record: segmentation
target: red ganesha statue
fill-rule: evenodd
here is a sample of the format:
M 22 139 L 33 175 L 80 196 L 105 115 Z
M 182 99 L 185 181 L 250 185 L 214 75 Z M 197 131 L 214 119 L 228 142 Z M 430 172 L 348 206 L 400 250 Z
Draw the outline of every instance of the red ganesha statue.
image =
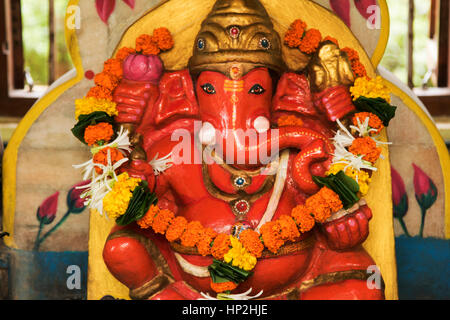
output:
M 123 62 L 123 77 L 113 93 L 118 112 L 114 120 L 130 133 L 132 149 L 129 162 L 119 170 L 146 183 L 158 200 L 139 221 L 114 227 L 105 243 L 103 257 L 110 272 L 130 289 L 130 297 L 137 299 L 196 299 L 223 294 L 259 293 L 261 299 L 384 299 L 383 288 L 369 288 L 367 280 L 371 274 L 367 270 L 376 263 L 361 245 L 368 236 L 372 211 L 360 197 L 363 189 L 353 190 L 355 183 L 342 187 L 351 191 L 347 198 L 333 188 L 349 181 L 340 175 L 349 169 L 335 161 L 342 154 L 351 154 L 356 141 L 370 139 L 376 117 L 358 119 L 350 88 L 358 77 L 357 58 L 342 50 L 334 39 L 319 40 L 312 50 L 307 50 L 314 42 L 315 33 L 299 21 L 294 23 L 283 41 L 275 30 L 268 13 L 258 0 L 218 0 L 202 25 L 187 70 L 166 72 L 158 55 L 141 52 L 129 55 Z M 306 67 L 298 71 L 288 67 L 281 50 L 284 45 L 292 46 L 296 40 L 308 62 Z M 369 133 L 358 138 L 350 136 L 350 151 L 342 153 L 336 131 L 354 136 L 356 130 L 343 130 L 353 120 L 354 128 L 367 127 Z M 358 168 L 367 175 L 367 167 Z M 362 173 L 358 182 L 362 185 Z

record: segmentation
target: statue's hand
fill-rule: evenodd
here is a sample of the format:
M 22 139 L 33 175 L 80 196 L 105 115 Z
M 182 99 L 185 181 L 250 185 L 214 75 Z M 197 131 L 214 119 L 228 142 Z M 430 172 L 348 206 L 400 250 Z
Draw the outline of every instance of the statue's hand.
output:
M 329 88 L 321 92 L 314 94 L 314 103 L 317 108 L 322 112 L 326 114 L 328 119 L 333 122 L 344 117 L 349 113 L 356 110 L 352 102 L 351 96 L 347 87 L 341 85 L 335 87 Z
M 345 250 L 356 246 L 362 243 L 367 239 L 369 232 L 369 222 L 372 217 L 372 210 L 366 205 L 364 205 L 355 212 L 336 220 L 324 224 L 323 229 L 330 247 L 334 250 Z
M 155 86 L 148 82 L 130 81 L 132 80 L 123 79 L 114 92 L 113 100 L 117 105 L 118 115 L 115 120 L 119 123 L 138 124 L 140 123 L 146 109 L 149 101 L 152 95 L 155 94 Z
M 355 110 L 348 87 L 354 82 L 354 77 L 350 62 L 345 54 L 341 52 L 338 46 L 330 41 L 321 46 L 314 56 L 308 68 L 311 88 L 314 93 L 314 102 L 316 107 L 327 115 L 328 119 L 333 122 L 343 117 L 349 113 Z

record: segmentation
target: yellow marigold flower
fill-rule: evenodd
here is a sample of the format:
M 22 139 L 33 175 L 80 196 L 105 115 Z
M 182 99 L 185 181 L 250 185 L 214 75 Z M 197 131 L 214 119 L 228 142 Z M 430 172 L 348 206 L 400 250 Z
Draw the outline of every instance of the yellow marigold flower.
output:
M 85 97 L 87 98 L 79 99 L 75 100 L 75 117 L 78 121 L 79 115 L 87 115 L 93 112 L 97 111 L 101 111 L 105 112 L 111 116 L 115 116 L 119 114 L 116 108 L 116 103 L 105 99 L 97 99 L 93 97 Z
M 327 173 L 326 172 L 327 175 L 336 174 L 341 171 L 345 172 L 346 175 L 352 178 L 359 184 L 360 190 L 360 194 L 361 196 L 365 196 L 368 192 L 369 188 L 369 184 L 371 183 L 371 178 L 368 172 L 364 171 L 359 171 L 349 166 L 345 171 L 344 170 L 347 165 L 347 164 L 342 163 L 338 163 L 332 165 Z
M 224 257 L 224 260 L 226 263 L 230 263 L 234 266 L 242 269 L 246 271 L 250 271 L 253 270 L 257 262 L 257 258 L 246 250 L 238 239 L 230 235 L 230 239 L 232 247 Z
M 113 187 L 111 191 L 104 197 L 103 201 L 103 205 L 104 209 L 110 218 L 115 219 L 125 214 L 132 196 L 134 189 L 138 186 L 142 179 L 130 178 L 126 172 L 118 176 L 118 181 L 115 182 Z
M 384 85 L 383 80 L 381 76 L 378 76 L 374 79 L 369 79 L 365 77 L 360 77 L 355 80 L 353 87 L 350 88 L 350 91 L 353 97 L 353 100 L 357 100 L 359 97 L 363 96 L 367 98 L 381 98 L 385 99 L 389 103 L 391 103 L 390 90 Z

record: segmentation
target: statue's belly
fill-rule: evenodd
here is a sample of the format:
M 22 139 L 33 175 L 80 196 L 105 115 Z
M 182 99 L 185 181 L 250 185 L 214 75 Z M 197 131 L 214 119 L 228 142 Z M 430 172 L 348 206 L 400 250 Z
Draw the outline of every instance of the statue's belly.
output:
M 238 287 L 233 293 L 240 293 L 245 292 L 252 287 L 252 294 L 254 295 L 263 290 L 263 297 L 265 297 L 279 293 L 290 288 L 304 273 L 309 263 L 311 252 L 311 248 L 293 254 L 268 258 L 259 259 L 257 264 L 254 270 L 254 274 Z M 183 279 L 192 287 L 200 292 L 209 293 L 215 297 L 215 292 L 211 292 L 210 278 L 200 278 L 192 275 L 180 266 L 181 272 Z M 196 266 L 208 267 L 212 262 L 212 258 L 199 256 L 187 255 L 180 255 L 187 261 Z

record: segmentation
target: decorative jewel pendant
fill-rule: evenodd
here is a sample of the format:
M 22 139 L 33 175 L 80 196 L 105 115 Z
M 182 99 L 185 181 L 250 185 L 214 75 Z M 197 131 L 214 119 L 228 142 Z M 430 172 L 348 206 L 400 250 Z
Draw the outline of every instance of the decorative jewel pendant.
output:
M 235 26 L 234 26 L 229 29 L 229 33 L 231 37 L 231 38 L 236 39 L 238 38 L 240 34 L 240 30 L 239 27 Z
M 231 204 L 232 209 L 234 213 L 238 218 L 239 221 L 242 221 L 246 216 L 250 210 L 251 206 L 249 202 L 247 200 L 241 199 L 239 200 L 233 201 Z
M 233 184 L 235 188 L 240 189 L 240 190 L 245 188 L 251 184 L 251 179 L 243 176 L 239 176 L 237 177 L 233 177 Z

